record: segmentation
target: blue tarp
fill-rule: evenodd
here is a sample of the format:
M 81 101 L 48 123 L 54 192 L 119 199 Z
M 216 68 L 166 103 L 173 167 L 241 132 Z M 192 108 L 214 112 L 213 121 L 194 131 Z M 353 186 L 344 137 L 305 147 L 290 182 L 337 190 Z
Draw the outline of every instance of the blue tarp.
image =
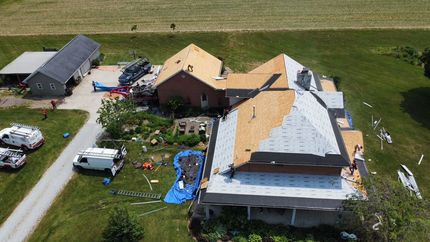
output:
M 353 125 L 353 121 L 352 116 L 347 110 L 345 113 L 346 118 L 348 121 L 350 127 L 352 128 L 354 127 Z
M 101 90 L 104 91 L 111 91 L 116 88 L 118 87 L 111 87 L 107 86 L 104 84 L 100 82 L 94 81 L 95 86 L 96 88 Z
M 189 150 L 185 150 L 178 153 L 174 158 L 173 166 L 174 166 L 176 173 L 176 178 L 175 182 L 164 198 L 165 203 L 181 204 L 188 200 L 192 200 L 195 198 L 197 189 L 199 188 L 200 181 L 201 179 L 204 159 L 204 155 L 202 152 L 198 151 Z M 182 171 L 179 161 L 181 157 L 190 156 L 193 155 L 198 157 L 199 169 L 196 177 L 193 184 L 186 184 L 183 190 L 179 188 L 179 181 L 181 177 Z

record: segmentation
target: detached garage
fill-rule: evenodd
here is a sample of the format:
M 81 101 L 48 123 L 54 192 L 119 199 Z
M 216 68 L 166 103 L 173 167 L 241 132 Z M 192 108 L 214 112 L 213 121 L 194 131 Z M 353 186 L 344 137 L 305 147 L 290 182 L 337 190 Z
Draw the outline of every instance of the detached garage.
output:
M 5 76 L 6 80 L 8 80 L 12 83 L 21 82 L 34 72 L 53 57 L 57 52 L 53 51 L 54 52 L 25 52 L 18 57 L 0 70 L 0 75 Z
M 24 80 L 23 82 L 29 86 L 33 96 L 61 96 L 69 94 L 72 87 L 78 83 L 90 70 L 92 61 L 98 58 L 100 54 L 99 50 L 100 44 L 83 35 L 78 35 L 60 50 L 50 59 L 46 63 L 40 67 Z

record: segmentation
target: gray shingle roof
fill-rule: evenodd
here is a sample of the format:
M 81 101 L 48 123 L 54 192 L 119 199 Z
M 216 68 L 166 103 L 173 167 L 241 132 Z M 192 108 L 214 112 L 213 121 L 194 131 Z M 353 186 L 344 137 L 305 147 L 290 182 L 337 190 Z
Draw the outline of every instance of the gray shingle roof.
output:
M 100 46 L 100 44 L 87 37 L 83 35 L 78 35 L 67 44 L 55 55 L 35 72 L 27 78 L 24 82 L 25 84 L 33 76 L 38 72 L 43 74 L 63 84 L 67 82 L 70 78 L 76 71 Z

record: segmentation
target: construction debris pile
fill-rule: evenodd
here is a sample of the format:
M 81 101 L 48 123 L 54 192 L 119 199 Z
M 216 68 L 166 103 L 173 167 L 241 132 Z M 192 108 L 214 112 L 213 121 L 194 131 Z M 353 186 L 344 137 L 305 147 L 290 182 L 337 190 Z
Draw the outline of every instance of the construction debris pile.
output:
M 164 200 L 166 203 L 181 204 L 188 200 L 193 200 L 200 185 L 200 181 L 202 176 L 203 164 L 204 160 L 204 153 L 200 151 L 189 150 L 185 150 L 180 152 L 175 156 L 173 164 L 176 172 L 176 178 L 175 182 L 171 188 L 166 195 Z
M 179 159 L 179 163 L 181 167 L 182 172 L 181 176 L 181 180 L 185 182 L 187 184 L 192 184 L 195 180 L 199 170 L 200 166 L 199 161 L 199 157 L 198 157 L 194 155 L 193 155 L 182 157 Z

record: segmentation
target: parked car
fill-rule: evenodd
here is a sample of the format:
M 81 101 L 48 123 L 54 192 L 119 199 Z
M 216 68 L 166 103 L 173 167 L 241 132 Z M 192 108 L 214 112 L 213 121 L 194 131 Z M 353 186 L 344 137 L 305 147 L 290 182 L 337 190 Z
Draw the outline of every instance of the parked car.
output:
M 146 58 L 141 58 L 132 62 L 126 66 L 123 70 L 123 74 L 120 75 L 119 79 L 119 83 L 122 85 L 129 85 L 133 83 L 139 79 L 146 74 L 148 74 L 151 69 L 152 65 Z
M 26 155 L 20 150 L 11 149 L 5 148 L 0 148 L 0 168 L 9 168 L 16 169 L 24 165 L 26 161 Z
M 44 138 L 41 132 L 38 127 L 28 125 L 12 123 L 11 126 L 0 131 L 0 144 L 3 146 L 11 145 L 23 149 L 24 151 L 37 148 L 44 144 Z
M 104 171 L 115 176 L 118 172 L 123 166 L 125 157 L 127 153 L 125 146 L 123 146 L 119 149 L 94 148 L 88 148 L 78 153 L 73 160 L 73 164 L 74 168 L 78 170 L 83 169 L 97 170 Z

